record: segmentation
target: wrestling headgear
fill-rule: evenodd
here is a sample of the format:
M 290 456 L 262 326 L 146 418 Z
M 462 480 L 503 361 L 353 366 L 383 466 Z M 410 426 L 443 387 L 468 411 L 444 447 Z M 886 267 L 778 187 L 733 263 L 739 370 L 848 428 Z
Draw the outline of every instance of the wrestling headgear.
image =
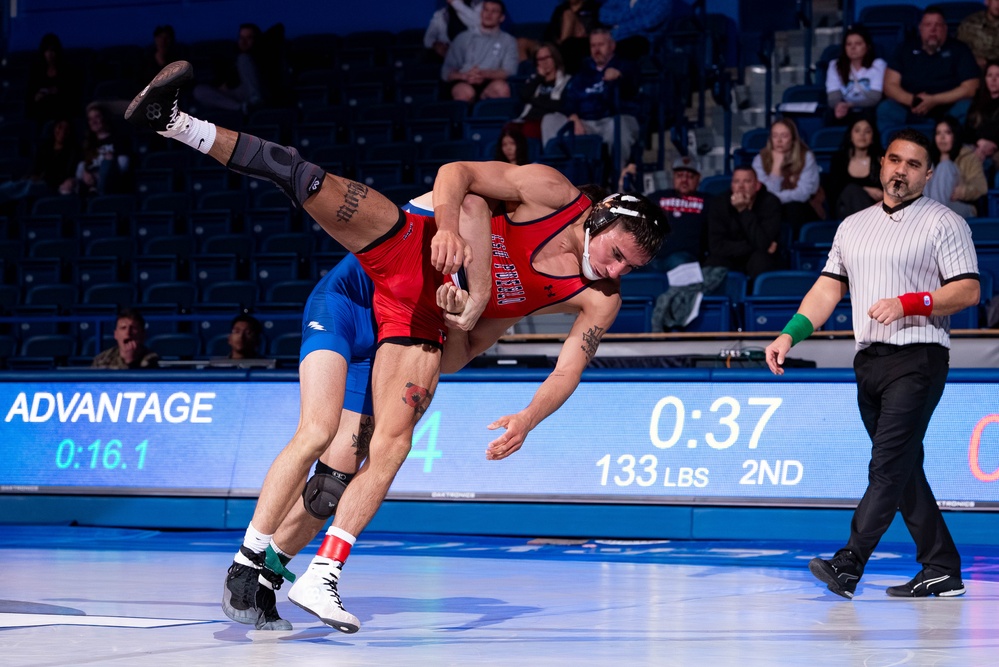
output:
M 638 206 L 640 199 L 634 195 L 617 193 L 609 196 L 594 204 L 591 213 L 583 225 L 584 231 L 584 245 L 581 266 L 583 275 L 590 281 L 600 279 L 590 264 L 588 248 L 591 235 L 595 235 L 610 225 L 621 216 L 628 216 L 634 218 L 645 218 L 644 214 L 639 210 Z M 653 218 L 652 224 L 658 226 L 659 222 Z

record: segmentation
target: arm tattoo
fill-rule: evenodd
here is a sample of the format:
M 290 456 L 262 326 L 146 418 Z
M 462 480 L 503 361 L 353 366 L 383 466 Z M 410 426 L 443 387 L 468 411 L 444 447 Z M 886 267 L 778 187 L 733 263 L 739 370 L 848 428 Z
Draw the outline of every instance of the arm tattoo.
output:
M 583 335 L 584 344 L 580 348 L 586 353 L 587 361 L 592 359 L 595 353 L 605 329 L 597 326 L 594 326 L 585 333 Z
M 359 459 L 366 459 L 369 454 L 369 449 L 374 427 L 374 421 L 372 417 L 368 416 L 362 416 L 357 433 L 352 437 L 355 454 Z
M 336 218 L 343 222 L 350 222 L 352 218 L 357 212 L 360 200 L 366 198 L 368 193 L 368 189 L 365 185 L 351 181 L 347 181 L 346 191 L 344 197 L 344 204 L 339 207 L 336 212 Z
M 434 395 L 427 389 L 415 384 L 407 382 L 405 391 L 402 398 L 403 402 L 413 408 L 418 421 L 429 407 Z

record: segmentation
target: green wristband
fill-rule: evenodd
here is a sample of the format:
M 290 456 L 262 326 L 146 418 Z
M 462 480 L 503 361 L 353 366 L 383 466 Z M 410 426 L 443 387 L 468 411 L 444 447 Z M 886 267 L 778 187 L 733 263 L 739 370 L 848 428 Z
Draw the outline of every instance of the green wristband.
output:
M 789 335 L 792 340 L 792 346 L 809 337 L 814 330 L 812 323 L 807 317 L 797 312 L 787 324 L 784 328 L 781 333 Z

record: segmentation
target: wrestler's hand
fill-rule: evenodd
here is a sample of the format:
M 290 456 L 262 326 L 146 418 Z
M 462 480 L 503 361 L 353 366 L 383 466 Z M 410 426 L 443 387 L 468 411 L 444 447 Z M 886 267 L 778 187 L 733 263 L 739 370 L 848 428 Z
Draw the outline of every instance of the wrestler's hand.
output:
M 431 263 L 436 270 L 444 274 L 454 273 L 467 262 L 471 260 L 471 250 L 458 233 L 439 229 L 431 241 Z
M 868 316 L 873 319 L 884 325 L 888 325 L 904 317 L 904 313 L 901 301 L 896 297 L 881 299 L 871 306 L 868 311 Z
M 786 334 L 781 334 L 765 349 L 765 360 L 770 370 L 776 375 L 783 375 L 784 371 L 782 366 L 785 360 L 787 354 L 791 348 L 791 337 Z
M 489 444 L 486 453 L 487 460 L 499 460 L 507 457 L 520 449 L 531 429 L 529 421 L 519 413 L 502 417 L 486 427 L 491 430 L 506 428 L 505 432 Z

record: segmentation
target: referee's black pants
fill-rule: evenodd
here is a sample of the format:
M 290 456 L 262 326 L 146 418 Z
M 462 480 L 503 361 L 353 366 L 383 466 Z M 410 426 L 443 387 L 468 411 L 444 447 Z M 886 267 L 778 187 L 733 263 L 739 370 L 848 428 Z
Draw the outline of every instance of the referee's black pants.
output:
M 943 393 L 949 365 L 949 351 L 940 345 L 918 344 L 903 346 L 875 344 L 859 352 L 854 361 L 861 417 L 873 443 L 869 472 L 869 485 L 853 516 L 850 540 L 846 547 L 857 557 L 863 568 L 899 509 L 916 546 L 918 563 L 949 574 L 960 575 L 960 557 L 923 471 L 924 450 L 923 440 L 933 412 Z

